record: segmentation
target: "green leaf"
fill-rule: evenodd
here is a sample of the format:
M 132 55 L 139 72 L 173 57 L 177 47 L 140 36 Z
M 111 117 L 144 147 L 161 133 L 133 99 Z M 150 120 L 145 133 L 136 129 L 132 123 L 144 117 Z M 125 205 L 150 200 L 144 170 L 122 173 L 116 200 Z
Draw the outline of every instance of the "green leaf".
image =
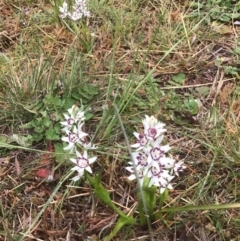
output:
M 47 111 L 46 110 L 42 110 L 41 112 L 40 110 L 40 114 L 43 116 L 41 117 L 47 117 Z
M 210 88 L 207 86 L 199 86 L 201 87 L 196 87 L 195 89 L 200 95 L 204 97 L 208 95 L 210 91 Z
M 43 139 L 44 137 L 44 133 L 33 133 L 32 136 L 32 140 L 36 142 L 37 142 Z
M 90 95 L 94 96 L 92 95 L 97 95 L 98 93 L 98 88 L 97 87 L 92 85 L 88 85 L 88 87 L 87 91 Z
M 43 133 L 45 130 L 45 126 L 44 125 L 41 125 L 34 127 L 34 131 L 37 133 Z
M 240 86 L 237 86 L 234 92 L 234 94 L 239 95 L 240 95 Z
M 43 120 L 40 116 L 39 118 L 33 119 L 31 122 L 33 127 L 37 127 L 42 125 Z
M 81 101 L 84 105 L 88 104 L 91 99 L 92 98 L 88 99 L 84 98 L 82 96 Z
M 85 115 L 85 119 L 86 121 L 91 119 L 94 115 L 92 113 L 86 112 L 88 113 L 85 113 L 84 117 Z
M 43 123 L 45 127 L 50 127 L 52 123 L 52 122 L 49 117 L 44 117 L 43 119 Z
M 63 108 L 66 112 L 67 110 L 68 109 L 70 108 L 75 104 L 76 100 L 71 97 L 64 97 L 63 104 Z M 77 98 L 75 99 L 80 99 L 78 98 Z
M 61 135 L 61 124 L 59 123 L 54 124 L 54 127 L 53 127 L 56 133 L 60 135 Z
M 0 142 L 3 143 L 9 143 L 8 139 L 10 138 L 6 135 L 2 134 L 0 136 Z
M 20 125 L 19 128 L 24 129 L 29 129 L 33 128 L 33 125 L 31 120 L 30 122 L 29 122 L 25 124 Z
M 113 239 L 117 234 L 123 226 L 128 225 L 132 225 L 136 224 L 136 223 L 135 219 L 131 216 L 122 217 L 122 215 L 118 220 L 114 227 L 113 231 L 108 236 L 104 238 L 104 241 L 109 241 L 113 240 Z
M 238 71 L 238 68 L 231 66 L 224 66 L 224 71 L 225 69 L 226 74 L 230 74 L 236 76 L 238 78 L 240 78 L 239 74 L 238 73 L 239 69 Z
M 73 94 L 71 94 L 73 98 L 77 99 L 78 100 L 82 99 L 81 98 L 81 94 L 78 93 L 80 92 L 75 91 L 73 92 L 71 93 Z
M 234 53 L 238 54 L 239 56 L 240 54 L 240 47 L 235 47 L 234 49 Z
M 110 235 L 105 238 L 104 241 L 109 241 L 113 239 L 113 238 L 119 231 L 124 225 L 132 225 L 136 224 L 136 220 L 131 216 L 128 216 L 121 212 L 115 205 L 112 201 L 108 192 L 103 186 L 101 183 L 101 176 L 100 174 L 95 177 L 91 177 L 86 171 L 85 174 L 85 175 L 93 188 L 96 195 L 100 200 L 106 204 L 116 212 L 120 217 L 115 225 L 114 229 L 113 230 L 110 234 Z
M 68 165 L 70 164 L 70 155 L 64 152 L 62 143 L 54 143 L 54 153 L 56 160 L 57 163 L 62 163 Z
M 101 174 L 98 174 L 95 178 L 90 176 L 86 171 L 85 174 L 85 175 L 94 189 L 94 191 L 97 197 L 103 202 L 111 208 L 118 214 L 125 217 L 126 215 L 119 210 L 112 201 L 110 197 L 109 193 L 104 187 L 101 182 Z
M 56 96 L 54 99 L 54 103 L 57 107 L 61 107 L 62 105 L 62 101 L 60 97 Z
M 172 76 L 172 80 L 179 84 L 183 84 L 186 77 L 185 74 L 181 73 L 177 74 Z
M 189 112 L 193 115 L 196 115 L 197 114 L 199 109 L 198 104 L 198 102 L 196 100 L 192 99 L 186 99 L 188 100 L 184 100 L 184 107 L 187 109 L 185 110 Z
M 87 92 L 83 89 L 79 89 L 78 92 L 81 96 L 81 97 L 85 97 L 84 98 L 89 100 L 92 99 L 92 95 Z
M 51 128 L 47 130 L 45 134 L 45 136 L 47 140 L 56 140 L 54 141 L 59 140 L 61 139 L 58 133 L 55 132 L 57 131 L 53 128 Z
M 31 138 L 30 140 L 28 135 L 27 137 L 25 136 L 15 134 L 11 135 L 13 136 L 9 136 L 11 137 L 9 138 L 11 142 L 15 142 L 19 145 L 25 147 L 29 147 L 32 143 Z

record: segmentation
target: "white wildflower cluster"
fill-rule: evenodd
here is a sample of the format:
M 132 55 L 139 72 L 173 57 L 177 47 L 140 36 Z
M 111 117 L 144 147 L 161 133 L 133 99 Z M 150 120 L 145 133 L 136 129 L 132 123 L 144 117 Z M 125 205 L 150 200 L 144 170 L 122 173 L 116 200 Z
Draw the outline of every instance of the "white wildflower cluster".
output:
M 85 17 L 89 17 L 90 16 L 90 12 L 87 10 L 86 1 L 84 0 L 75 0 L 75 2 L 72 7 L 72 12 L 69 12 L 68 9 L 68 5 L 66 1 L 63 2 L 63 6 L 61 7 L 59 7 L 60 15 L 61 18 L 65 18 L 68 17 L 74 21 L 78 20 L 85 16 Z
M 68 113 L 64 115 L 65 120 L 62 122 L 60 122 L 63 128 L 62 129 L 64 135 L 61 140 L 69 144 L 63 149 L 76 154 L 76 158 L 69 158 L 76 166 L 71 169 L 77 171 L 78 175 L 73 178 L 72 180 L 76 181 L 80 179 L 83 175 L 85 170 L 92 173 L 90 165 L 96 161 L 97 157 L 93 157 L 89 158 L 88 155 L 88 150 L 96 149 L 97 147 L 90 142 L 87 142 L 87 138 L 88 134 L 83 131 L 84 123 L 85 125 L 85 120 L 84 111 L 82 111 L 75 105 L 68 109 Z M 84 149 L 83 154 L 79 153 L 79 149 Z
M 128 162 L 131 166 L 125 168 L 132 174 L 127 178 L 130 180 L 136 179 L 136 177 L 134 169 L 134 165 L 135 164 L 139 180 L 141 185 L 142 185 L 145 178 L 149 178 L 149 187 L 153 185 L 160 187 L 160 193 L 164 192 L 166 188 L 172 189 L 171 181 L 176 175 L 178 176 L 181 171 L 186 168 L 183 163 L 183 161 L 177 162 L 172 158 L 165 155 L 171 149 L 169 145 L 161 145 L 162 141 L 164 137 L 164 132 L 166 132 L 165 125 L 164 123 L 160 122 L 153 116 L 150 117 L 146 115 L 142 122 L 144 127 L 143 133 L 133 132 L 138 141 L 131 146 L 137 150 L 132 153 L 134 164 L 132 162 Z

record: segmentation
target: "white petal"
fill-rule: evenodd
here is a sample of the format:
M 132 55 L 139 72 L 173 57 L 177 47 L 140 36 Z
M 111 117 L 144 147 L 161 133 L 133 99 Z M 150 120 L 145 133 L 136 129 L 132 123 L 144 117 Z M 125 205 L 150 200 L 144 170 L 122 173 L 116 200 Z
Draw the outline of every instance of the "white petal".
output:
M 160 190 L 161 195 L 163 192 L 164 194 L 164 192 L 166 188 L 161 187 Z
M 78 151 L 76 149 L 76 153 L 77 157 L 82 157 L 82 154 Z
M 65 136 L 60 139 L 65 142 L 69 142 L 69 138 Z
M 131 147 L 133 148 L 137 148 L 141 147 L 140 143 L 134 143 L 136 144 L 132 144 Z M 142 146 L 142 148 L 143 148 L 143 147 Z
M 88 154 L 87 150 L 84 150 L 84 152 L 82 156 L 86 159 L 88 159 Z
M 70 169 L 73 171 L 77 171 L 81 173 L 82 171 L 83 173 L 83 169 L 78 167 L 79 166 L 76 166 Z
M 171 151 L 171 147 L 168 145 L 164 145 L 166 146 L 162 146 L 160 147 L 162 151 L 166 152 L 165 153 L 169 151 L 170 149 Z
M 92 173 L 92 170 L 90 166 L 89 166 L 84 169 L 90 173 Z
M 134 170 L 132 166 L 128 167 L 125 167 L 126 170 L 132 173 L 134 173 Z
M 160 158 L 160 162 L 159 160 L 160 165 L 164 165 L 166 169 L 167 168 L 173 168 L 174 166 L 175 160 L 171 158 L 167 157 L 164 157 Z
M 136 179 L 136 178 L 135 174 L 133 174 L 131 175 L 127 178 L 131 181 L 135 179 Z
M 93 157 L 88 159 L 89 160 L 89 164 L 91 164 L 96 161 L 97 157 Z
M 83 147 L 86 149 L 93 150 L 98 148 L 97 145 L 96 147 L 94 143 L 93 145 L 90 141 L 89 143 L 83 143 Z
M 139 141 L 140 137 L 139 139 L 140 133 L 136 132 L 133 132 L 134 135 Z
M 70 180 L 74 181 L 77 181 L 83 176 L 81 175 L 76 175 L 75 177 Z
M 75 148 L 74 143 L 69 143 L 69 145 L 63 148 L 63 150 L 67 150 L 74 149 Z
M 70 161 L 76 164 L 77 162 L 77 160 L 72 158 L 70 158 Z

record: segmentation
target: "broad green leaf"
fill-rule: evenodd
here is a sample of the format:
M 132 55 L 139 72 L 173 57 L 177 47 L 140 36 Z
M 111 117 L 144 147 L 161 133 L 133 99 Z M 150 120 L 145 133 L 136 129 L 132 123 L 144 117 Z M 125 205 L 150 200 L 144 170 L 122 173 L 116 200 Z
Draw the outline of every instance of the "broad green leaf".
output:
M 192 114 L 194 115 L 198 113 L 199 108 L 198 106 L 198 102 L 196 100 L 192 99 L 186 99 L 188 100 L 184 100 L 184 105 L 187 111 L 188 111 Z
M 105 238 L 104 237 L 104 241 L 109 241 L 113 240 L 113 239 L 123 226 L 128 225 L 132 225 L 136 224 L 136 223 L 135 219 L 131 216 L 127 216 L 123 217 L 121 216 L 118 220 L 114 227 L 113 231 Z
M 88 87 L 88 91 L 87 92 L 92 95 L 97 95 L 98 93 L 98 88 L 96 86 L 90 85 Z
M 83 89 L 79 89 L 78 92 L 80 95 L 86 99 L 90 100 L 91 98 L 92 100 L 92 95 Z
M 57 163 L 62 163 L 67 165 L 70 164 L 70 155 L 64 152 L 62 143 L 54 143 L 54 153 L 56 160 Z
M 240 47 L 235 47 L 234 49 L 234 53 L 238 54 L 239 56 L 240 52 Z
M 101 176 L 99 173 L 96 177 L 92 177 L 86 172 L 85 171 L 85 175 L 94 189 L 94 191 L 97 197 L 103 202 L 111 208 L 118 214 L 125 217 L 126 215 L 121 212 L 115 205 L 112 201 L 110 197 L 109 193 L 104 187 L 101 182 Z
M 67 110 L 67 109 L 71 108 L 74 103 L 75 105 L 76 100 L 70 97 L 65 97 L 63 101 L 63 110 L 64 108 L 66 112 Z
M 32 136 L 32 140 L 37 142 L 43 139 L 44 137 L 44 133 L 33 133 Z
M 24 129 L 29 129 L 33 128 L 33 125 L 31 120 L 30 122 L 29 122 L 25 124 L 20 125 L 19 128 Z
M 0 137 L 0 142 L 3 143 L 9 143 L 9 137 L 7 135 L 1 134 Z
M 56 96 L 54 99 L 54 103 L 57 107 L 61 107 L 62 105 L 62 101 L 60 97 Z
M 44 117 L 43 119 L 43 123 L 45 127 L 50 127 L 52 123 L 52 122 L 49 117 Z
M 240 86 L 237 86 L 234 92 L 234 94 L 239 95 L 240 95 Z
M 85 117 L 86 121 L 92 118 L 93 116 L 93 114 L 88 112 L 86 114 L 85 112 Z
M 10 142 L 15 142 L 21 146 L 25 147 L 29 147 L 32 143 L 31 140 L 28 139 L 28 137 L 20 135 L 14 134 L 8 138 L 12 141 Z
M 185 74 L 181 73 L 177 74 L 172 76 L 172 80 L 179 84 L 183 84 L 186 77 Z
M 207 86 L 199 86 L 201 87 L 196 87 L 195 89 L 200 95 L 204 97 L 208 95 L 210 91 L 210 88 Z
M 54 127 L 53 127 L 56 133 L 60 135 L 61 133 L 61 124 L 59 123 L 54 124 Z
M 34 131 L 37 133 L 43 133 L 45 130 L 45 126 L 43 125 L 39 125 L 35 127 L 34 126 Z
M 52 128 L 51 128 L 47 130 L 45 134 L 46 139 L 49 140 L 56 140 L 54 141 L 59 140 L 61 139 L 58 133 L 56 133 L 56 130 Z
M 75 92 L 71 92 L 73 93 L 71 94 L 73 98 L 77 99 L 77 100 L 81 99 L 81 93 L 80 95 L 77 91 L 73 91 Z

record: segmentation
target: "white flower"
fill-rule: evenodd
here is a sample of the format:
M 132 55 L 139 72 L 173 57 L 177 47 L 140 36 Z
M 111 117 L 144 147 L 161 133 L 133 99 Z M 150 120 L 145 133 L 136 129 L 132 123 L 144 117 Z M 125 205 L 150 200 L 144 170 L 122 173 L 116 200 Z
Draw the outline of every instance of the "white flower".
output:
M 74 182 L 78 181 L 84 174 L 84 171 L 80 172 L 80 170 L 77 175 L 70 180 L 73 180 Z
M 69 145 L 62 149 L 66 150 L 69 150 L 71 154 L 75 149 L 75 142 L 76 144 L 79 140 L 79 138 L 77 134 L 72 132 L 70 132 L 67 134 L 68 135 L 61 138 L 62 140 L 63 141 L 69 143 L 67 144 Z
M 153 146 L 149 146 L 148 148 L 149 152 L 149 154 L 151 157 L 153 161 L 160 161 L 161 158 L 164 157 L 166 152 L 167 152 L 171 149 L 169 145 L 161 146 L 156 143 L 152 143 L 154 144 Z
M 137 168 L 139 167 L 137 166 L 141 167 L 148 168 L 148 167 L 150 163 L 150 161 L 148 157 L 147 153 L 143 152 L 134 152 L 132 153 L 133 159 L 133 160 Z
M 73 105 L 72 107 L 68 109 L 68 111 L 69 115 L 65 114 L 63 114 L 65 119 L 65 121 L 59 123 L 63 126 L 64 126 L 62 130 L 65 131 L 71 130 L 72 129 L 74 125 L 78 124 L 79 125 L 85 120 L 84 113 L 84 112 L 79 109 L 76 105 Z
M 175 160 L 169 157 L 164 157 L 166 156 L 162 157 L 159 161 L 159 165 L 163 168 L 168 169 L 168 170 L 174 168 L 175 166 Z
M 175 174 L 178 176 L 179 176 L 179 172 L 182 172 L 185 168 L 186 170 L 186 166 L 185 166 L 183 161 L 181 161 L 175 164 L 173 169 Z
M 160 193 L 163 193 L 167 187 L 167 189 L 173 189 L 172 184 L 171 186 L 170 182 L 174 177 L 175 176 L 170 176 L 166 178 L 166 179 L 162 177 L 161 176 L 158 180 L 158 184 L 160 185 L 156 185 L 156 182 L 155 185 L 160 187 Z
M 81 15 L 88 17 L 90 16 L 90 12 L 87 10 L 86 1 L 84 0 L 76 0 L 75 3 L 74 7 L 75 11 L 77 10 L 83 14 Z
M 160 193 L 164 192 L 166 188 L 171 189 L 173 188 L 170 183 L 173 178 L 186 168 L 182 162 L 177 162 L 172 158 L 165 155 L 171 149 L 169 145 L 160 145 L 163 140 L 166 129 L 164 129 L 165 124 L 159 121 L 153 116 L 150 117 L 146 115 L 143 121 L 144 131 L 143 135 L 137 132 L 132 133 L 137 139 L 137 143 L 130 146 L 138 149 L 132 153 L 132 162 L 128 162 L 131 166 L 125 168 L 132 174 L 127 178 L 130 180 L 136 179 L 136 176 L 134 172 L 134 166 L 135 166 L 139 179 L 141 186 L 145 177 L 149 179 L 149 187 L 153 185 L 160 187 Z
M 73 126 L 75 124 L 75 120 L 73 116 L 74 115 L 70 115 L 70 116 L 66 114 L 63 114 L 65 118 L 65 121 L 59 123 L 63 126 L 65 127 L 61 130 L 70 130 Z
M 77 122 L 81 121 L 85 121 L 85 116 L 84 111 L 81 111 L 79 109 L 75 115 L 75 121 Z
M 153 116 L 150 117 L 146 115 L 144 120 L 143 118 L 142 122 L 144 127 L 144 132 L 148 139 L 156 140 L 156 139 L 166 131 L 167 130 L 162 128 L 166 125 L 164 123 L 160 122 Z
M 73 128 L 73 132 L 77 133 L 77 134 L 79 137 L 79 139 L 84 141 L 84 139 L 83 138 L 87 136 L 88 136 L 88 134 L 84 132 L 83 132 L 82 128 L 83 129 L 84 122 L 82 123 L 77 123 L 79 122 L 75 123 L 78 125 Z
M 149 140 L 148 140 L 146 135 L 145 134 L 141 134 L 137 132 L 133 132 L 134 135 L 137 139 L 138 140 L 137 143 L 136 143 L 132 145 L 131 146 L 131 147 L 136 148 L 137 148 L 137 152 L 138 151 L 143 148 L 148 144 Z
M 140 184 L 142 186 L 144 179 L 144 178 L 146 175 L 148 170 L 146 169 L 148 168 L 142 167 L 141 167 L 137 169 L 137 172 Z M 126 171 L 127 170 L 132 174 L 127 178 L 131 181 L 136 179 L 136 174 L 135 176 L 134 168 L 132 167 L 126 167 Z
M 68 9 L 68 5 L 64 0 L 63 5 L 62 7 L 59 7 L 59 10 L 61 14 L 60 15 L 61 18 L 66 18 L 69 14 Z
M 83 143 L 82 145 L 85 149 L 89 150 L 93 150 L 98 148 L 99 147 L 95 146 L 96 145 L 90 142 L 88 143 Z
M 159 167 L 151 167 L 151 168 L 148 173 L 148 177 L 150 178 L 149 187 L 153 185 L 158 186 L 164 187 L 166 184 L 168 182 L 174 178 L 174 176 L 171 176 L 167 170 L 162 169 Z
M 136 170 L 138 173 L 138 177 L 141 185 L 143 184 L 144 178 L 147 174 L 149 167 L 149 161 L 150 161 L 147 154 L 143 152 L 134 152 L 132 153 L 133 159 L 133 161 L 136 168 Z M 133 180 L 136 179 L 136 174 L 135 176 L 134 167 L 132 166 L 128 166 L 130 167 L 126 167 L 126 171 L 127 170 L 132 173 L 128 178 L 129 180 Z M 129 164 L 133 165 L 132 161 L 131 163 L 130 161 Z
M 66 18 L 68 16 L 74 21 L 81 19 L 84 16 L 88 17 L 90 16 L 90 12 L 87 9 L 86 2 L 85 0 L 76 0 L 74 5 L 73 6 L 73 11 L 71 12 L 68 11 L 68 6 L 65 0 L 62 7 L 59 7 L 60 17 L 62 18 Z
M 81 129 L 78 129 L 76 126 L 75 128 L 74 126 L 73 131 L 66 130 L 66 134 L 68 135 L 61 138 L 62 140 L 63 141 L 68 143 L 68 146 L 65 147 L 64 150 L 69 150 L 71 154 L 75 149 L 77 147 L 74 145 L 78 144 L 82 145 L 84 140 L 82 139 L 88 135 L 88 134 L 81 131 Z
M 89 171 L 87 172 L 92 173 L 92 170 L 90 166 L 92 163 L 96 161 L 97 157 L 88 158 L 88 154 L 86 150 L 85 150 L 83 155 L 77 151 L 76 152 L 77 157 L 76 159 L 70 158 L 70 160 L 77 165 L 70 170 L 77 171 L 78 173 L 78 175 L 71 180 L 77 181 L 75 180 L 77 180 L 84 174 L 84 170 Z
M 81 19 L 83 15 L 82 12 L 81 13 L 78 9 L 76 10 L 71 14 L 69 15 L 72 20 L 75 21 Z

